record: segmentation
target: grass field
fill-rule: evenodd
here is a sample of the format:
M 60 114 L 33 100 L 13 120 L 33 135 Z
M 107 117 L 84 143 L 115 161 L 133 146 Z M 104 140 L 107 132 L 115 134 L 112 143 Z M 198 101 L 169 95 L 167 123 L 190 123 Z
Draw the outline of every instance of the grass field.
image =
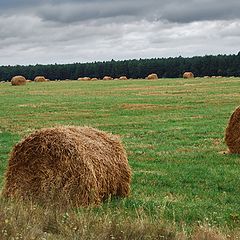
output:
M 135 218 L 142 214 L 154 222 L 160 219 L 174 225 L 178 228 L 192 229 L 195 225 L 203 225 L 214 226 L 220 229 L 228 229 L 237 230 L 240 225 L 240 157 L 235 155 L 223 154 L 227 149 L 224 140 L 224 132 L 229 118 L 233 110 L 240 105 L 239 78 L 205 79 L 200 78 L 188 80 L 180 79 L 162 79 L 155 81 L 139 80 L 117 81 L 99 81 L 91 82 L 69 81 L 41 83 L 30 83 L 25 86 L 14 87 L 9 84 L 0 84 L 0 186 L 3 182 L 3 175 L 5 170 L 9 152 L 15 143 L 27 134 L 39 128 L 60 125 L 87 125 L 120 135 L 127 150 L 129 161 L 133 171 L 133 178 L 131 188 L 131 196 L 124 200 L 113 199 L 94 211 L 122 212 L 121 214 Z

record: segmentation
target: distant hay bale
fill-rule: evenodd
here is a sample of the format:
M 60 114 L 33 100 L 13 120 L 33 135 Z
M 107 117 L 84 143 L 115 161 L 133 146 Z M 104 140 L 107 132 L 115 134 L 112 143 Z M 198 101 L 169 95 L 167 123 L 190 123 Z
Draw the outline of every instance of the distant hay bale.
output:
M 47 82 L 46 78 L 43 76 L 36 76 L 34 79 L 35 82 Z
M 118 79 L 121 80 L 126 80 L 129 79 L 125 76 L 122 76 Z
M 30 135 L 17 144 L 13 149 L 8 164 L 3 191 L 3 197 L 20 198 L 43 204 L 57 203 L 63 206 L 72 206 L 76 207 L 99 203 L 110 196 L 117 196 L 124 197 L 128 196 L 130 190 L 131 170 L 128 163 L 126 153 L 118 137 L 90 127 L 63 127 L 43 129 L 35 132 Z
M 205 80 L 207 78 L 211 78 L 208 76 L 204 76 Z
M 211 76 L 211 78 L 216 78 L 216 76 Z
M 14 76 L 13 78 L 12 76 L 11 83 L 13 86 L 25 85 L 26 83 L 26 78 L 22 76 Z
M 192 78 L 194 78 L 194 74 L 191 72 L 186 72 L 183 74 L 183 78 L 187 79 Z
M 113 80 L 113 78 L 109 76 L 106 76 L 102 79 L 105 80 Z
M 91 81 L 97 81 L 99 79 L 97 78 L 91 78 Z
M 153 80 L 158 79 L 158 75 L 153 73 L 147 76 L 148 81 L 149 80 Z
M 224 78 L 222 76 L 218 76 L 215 78 Z
M 230 153 L 240 154 L 240 105 L 239 107 L 235 109 L 235 110 L 232 114 L 229 120 L 228 125 L 225 132 L 225 141 L 229 149 Z
M 91 81 L 91 78 L 89 77 L 81 77 L 77 79 L 80 81 Z
M 86 77 L 82 78 L 82 81 L 91 81 L 91 78 L 89 77 Z
M 26 82 L 32 82 L 32 80 L 28 79 L 27 78 Z

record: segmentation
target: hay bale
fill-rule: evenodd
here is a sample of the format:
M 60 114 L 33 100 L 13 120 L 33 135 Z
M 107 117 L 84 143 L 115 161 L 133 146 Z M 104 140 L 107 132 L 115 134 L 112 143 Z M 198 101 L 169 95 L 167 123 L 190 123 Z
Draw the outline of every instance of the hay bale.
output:
M 3 196 L 13 198 L 22 198 L 43 204 L 48 203 L 57 203 L 61 206 L 85 206 L 91 204 L 97 204 L 110 196 L 117 196 L 124 197 L 128 196 L 130 189 L 131 172 L 125 151 L 118 137 L 90 127 L 73 127 L 63 127 L 44 129 L 37 131 L 16 144 L 12 151 L 8 164 L 3 192 Z
M 183 78 L 187 79 L 192 78 L 194 78 L 194 74 L 191 72 L 186 72 L 183 74 Z
M 91 81 L 91 78 L 89 77 L 81 77 L 77 79 L 80 81 Z
M 204 76 L 205 80 L 207 78 L 211 78 L 208 76 Z
M 240 154 L 240 105 L 239 107 L 235 109 L 235 110 L 232 114 L 229 120 L 228 125 L 225 131 L 225 141 L 229 149 L 230 153 Z
M 158 75 L 153 73 L 147 76 L 148 81 L 149 80 L 154 80 L 158 79 Z
M 32 82 L 32 80 L 28 79 L 27 78 L 26 82 Z
M 109 76 L 104 76 L 103 80 L 113 80 L 113 78 Z
M 36 76 L 34 79 L 35 82 L 47 82 L 46 78 L 43 76 Z
M 26 83 L 26 78 L 22 76 L 14 76 L 13 78 L 12 76 L 11 83 L 13 86 L 25 85 Z
M 97 78 L 91 78 L 91 81 L 97 81 L 99 79 Z
M 121 80 L 126 80 L 129 79 L 125 76 L 122 76 L 118 79 Z

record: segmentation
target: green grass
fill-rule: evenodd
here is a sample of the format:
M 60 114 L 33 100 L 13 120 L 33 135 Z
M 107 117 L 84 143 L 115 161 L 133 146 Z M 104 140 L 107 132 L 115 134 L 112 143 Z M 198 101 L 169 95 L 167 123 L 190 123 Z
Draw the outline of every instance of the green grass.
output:
M 224 79 L 194 79 L 190 80 L 178 79 L 161 79 L 157 81 L 138 80 L 126 81 L 104 81 L 88 82 L 70 81 L 43 83 L 30 83 L 25 86 L 14 87 L 7 84 L 0 84 L 0 177 L 1 186 L 9 152 L 14 144 L 25 135 L 39 128 L 60 125 L 86 125 L 94 127 L 120 135 L 127 150 L 129 161 L 133 171 L 132 189 L 131 196 L 124 201 L 114 200 L 106 206 L 113 212 L 119 208 L 130 216 L 142 211 L 154 220 L 161 219 L 172 222 L 180 226 L 186 224 L 187 227 L 206 223 L 220 227 L 238 228 L 240 221 L 240 156 L 226 155 L 220 153 L 227 149 L 224 143 L 224 131 L 231 113 L 240 103 L 239 84 L 240 78 Z

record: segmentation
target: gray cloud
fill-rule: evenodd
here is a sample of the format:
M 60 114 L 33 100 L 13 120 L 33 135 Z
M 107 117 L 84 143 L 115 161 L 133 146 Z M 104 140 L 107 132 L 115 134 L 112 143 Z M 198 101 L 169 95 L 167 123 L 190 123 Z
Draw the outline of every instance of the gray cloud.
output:
M 235 53 L 239 51 L 240 33 L 240 17 L 237 10 L 240 9 L 240 1 L 230 0 L 225 3 L 218 0 L 185 0 L 184 3 L 176 0 L 124 0 L 120 1 L 108 0 L 84 0 L 80 1 L 74 0 L 46 0 L 38 1 L 0 0 L 0 65 L 13 64 L 27 64 L 60 62 L 65 63 L 69 62 L 106 60 L 117 59 L 160 57 L 176 56 L 180 55 L 185 56 L 225 53 Z

